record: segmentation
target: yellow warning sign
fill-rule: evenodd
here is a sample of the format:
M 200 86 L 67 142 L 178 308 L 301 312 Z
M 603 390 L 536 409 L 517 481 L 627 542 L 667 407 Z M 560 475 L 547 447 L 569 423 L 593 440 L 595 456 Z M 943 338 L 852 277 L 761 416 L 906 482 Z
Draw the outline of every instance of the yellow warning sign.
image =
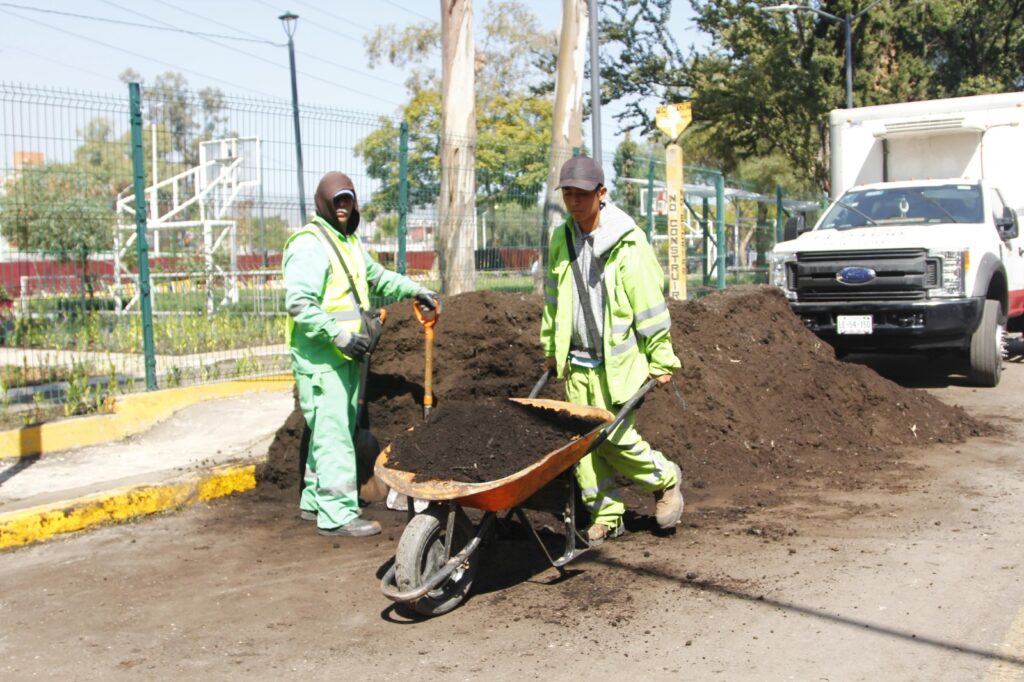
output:
M 656 112 L 656 127 L 674 142 L 692 121 L 692 106 L 689 102 L 657 106 Z

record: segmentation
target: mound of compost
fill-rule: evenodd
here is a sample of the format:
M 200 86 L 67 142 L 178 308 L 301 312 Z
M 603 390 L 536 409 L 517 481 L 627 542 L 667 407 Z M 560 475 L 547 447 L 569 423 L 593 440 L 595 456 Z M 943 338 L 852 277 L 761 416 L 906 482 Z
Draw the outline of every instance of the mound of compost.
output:
M 776 289 L 764 286 L 737 286 L 688 302 L 671 302 L 673 344 L 683 366 L 668 385 L 651 391 L 637 413 L 639 431 L 653 446 L 681 465 L 689 500 L 716 498 L 724 504 L 744 504 L 755 489 L 767 503 L 781 500 L 792 483 L 815 480 L 838 490 L 865 487 L 877 472 L 898 466 L 904 446 L 961 441 L 988 428 L 957 407 L 946 405 L 926 393 L 901 387 L 865 367 L 836 360 L 833 349 L 805 328 Z M 433 390 L 437 411 L 449 402 L 526 396 L 544 369 L 538 337 L 542 302 L 540 295 L 474 292 L 446 298 L 435 332 Z M 423 420 L 424 336 L 408 301 L 390 305 L 385 334 L 373 356 L 368 391 L 370 425 L 383 447 Z M 300 435 L 291 416 L 271 446 L 261 485 L 279 486 L 290 499 L 298 484 Z M 540 397 L 564 399 L 562 382 L 551 380 Z M 481 432 L 493 431 L 493 424 L 477 419 Z
M 390 468 L 416 473 L 414 480 L 447 480 L 463 482 L 482 482 L 500 479 L 526 468 L 540 460 L 545 454 L 562 447 L 600 425 L 603 421 L 573 415 L 566 411 L 532 408 L 504 399 L 486 398 L 478 401 L 449 400 L 432 411 L 428 420 L 411 431 L 401 434 L 393 442 L 388 464 Z

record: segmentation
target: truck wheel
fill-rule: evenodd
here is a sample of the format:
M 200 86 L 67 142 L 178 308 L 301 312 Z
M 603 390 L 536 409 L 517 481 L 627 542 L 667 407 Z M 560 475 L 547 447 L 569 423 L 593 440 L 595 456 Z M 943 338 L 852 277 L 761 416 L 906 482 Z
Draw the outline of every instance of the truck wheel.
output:
M 1001 306 L 997 300 L 985 300 L 981 322 L 972 336 L 970 347 L 970 378 L 973 383 L 985 387 L 994 387 L 999 383 L 1002 365 L 1002 355 L 1005 326 L 1001 318 Z

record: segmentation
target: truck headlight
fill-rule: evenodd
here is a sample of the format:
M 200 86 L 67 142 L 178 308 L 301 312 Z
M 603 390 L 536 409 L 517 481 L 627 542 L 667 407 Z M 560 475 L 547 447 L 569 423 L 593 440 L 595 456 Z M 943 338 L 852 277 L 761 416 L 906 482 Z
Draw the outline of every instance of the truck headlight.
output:
M 770 283 L 779 288 L 787 294 L 791 293 L 789 287 L 787 271 L 787 254 L 769 254 L 770 278 Z
M 965 279 L 969 264 L 969 251 L 963 250 L 961 251 L 944 251 L 932 252 L 932 256 L 937 257 L 940 262 L 940 275 L 937 287 L 932 289 L 933 295 L 945 297 L 956 297 L 963 296 L 965 292 Z

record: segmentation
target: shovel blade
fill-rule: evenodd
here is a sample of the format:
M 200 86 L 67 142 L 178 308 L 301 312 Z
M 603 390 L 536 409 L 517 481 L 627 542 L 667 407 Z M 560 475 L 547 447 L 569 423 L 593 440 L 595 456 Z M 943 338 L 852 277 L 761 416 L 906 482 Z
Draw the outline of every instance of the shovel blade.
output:
M 373 472 L 375 461 L 381 450 L 379 443 L 375 436 L 367 429 L 357 428 L 355 435 L 354 443 L 356 452 L 357 468 L 357 475 L 360 490 L 359 494 L 361 498 L 369 502 L 380 501 L 386 497 L 388 490 L 387 486 L 376 477 Z

